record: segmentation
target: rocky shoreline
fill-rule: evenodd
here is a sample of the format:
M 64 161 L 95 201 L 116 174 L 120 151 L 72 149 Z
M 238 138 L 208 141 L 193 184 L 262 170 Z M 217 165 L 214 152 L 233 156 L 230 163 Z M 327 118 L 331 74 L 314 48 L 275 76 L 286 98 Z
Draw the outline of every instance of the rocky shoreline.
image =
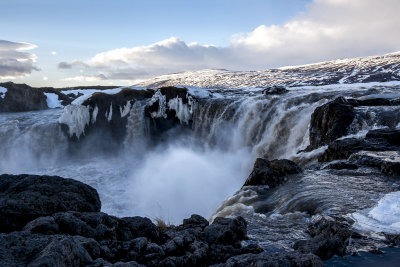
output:
M 246 229 L 246 222 L 241 216 L 233 219 L 217 217 L 211 224 L 200 215 L 193 215 L 178 226 L 156 225 L 148 218 L 140 217 L 131 217 L 119 218 L 100 212 L 100 200 L 96 190 L 80 182 L 55 176 L 15 175 L 0 175 L 1 232 L 0 237 L 0 265 L 5 266 L 167 266 L 247 266 L 252 264 L 273 266 L 277 265 L 300 266 L 322 266 L 321 260 L 313 254 L 295 252 L 291 253 L 267 255 L 259 246 L 244 242 L 247 238 Z

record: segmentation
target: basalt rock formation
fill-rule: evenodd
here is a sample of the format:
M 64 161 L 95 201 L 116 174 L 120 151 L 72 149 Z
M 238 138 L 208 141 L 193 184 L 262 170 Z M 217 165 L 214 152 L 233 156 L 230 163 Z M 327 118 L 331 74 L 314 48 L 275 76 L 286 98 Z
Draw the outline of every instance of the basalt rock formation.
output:
M 132 266 L 207 266 L 219 264 L 223 266 L 242 266 L 253 262 L 276 265 L 282 263 L 301 266 L 322 266 L 321 260 L 313 254 L 287 253 L 279 255 L 266 255 L 260 247 L 253 244 L 243 245 L 242 241 L 247 239 L 247 223 L 241 216 L 233 219 L 217 217 L 212 224 L 199 215 L 193 215 L 178 226 L 156 226 L 150 219 L 136 216 L 120 218 L 100 212 L 100 202 L 97 192 L 89 186 L 75 180 L 58 177 L 27 175 L 0 175 L 1 228 L 0 239 L 0 266 L 7 266 Z

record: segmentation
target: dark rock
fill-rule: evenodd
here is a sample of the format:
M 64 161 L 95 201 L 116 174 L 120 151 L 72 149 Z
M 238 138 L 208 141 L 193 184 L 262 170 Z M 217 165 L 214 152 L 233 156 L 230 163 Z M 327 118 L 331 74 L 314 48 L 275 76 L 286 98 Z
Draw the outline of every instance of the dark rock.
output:
M 376 255 L 380 255 L 384 254 L 384 252 L 378 249 L 371 249 L 373 250 L 369 250 L 369 252 Z
M 4 98 L 0 98 L 0 112 L 18 112 L 36 110 L 42 110 L 48 108 L 47 104 L 46 97 L 42 91 L 36 88 L 33 88 L 25 84 L 15 84 L 11 82 L 1 83 L 0 86 L 4 87 L 8 89 L 5 94 Z
M 99 212 L 64 212 L 54 214 L 55 222 L 59 225 L 59 229 L 60 233 L 72 235 L 78 235 L 89 238 L 93 238 L 97 240 L 112 239 L 116 239 L 117 234 L 117 230 L 119 219 L 115 217 Z
M 81 266 L 90 263 L 92 260 L 90 256 L 75 237 L 71 237 L 59 235 L 45 235 L 33 234 L 26 232 L 14 232 L 9 234 L 0 234 L 0 266 Z
M 34 233 L 48 234 L 48 235 L 52 234 L 56 234 L 60 232 L 58 224 L 55 222 L 54 218 L 50 216 L 45 216 L 47 217 L 40 217 L 28 223 L 23 229 L 24 231 L 28 231 Z
M 367 133 L 366 138 L 375 139 L 379 138 L 384 139 L 390 143 L 390 144 L 400 146 L 400 129 L 392 129 L 388 128 L 386 129 L 381 129 L 371 130 Z
M 324 169 L 334 169 L 338 170 L 347 169 L 358 169 L 358 165 L 353 163 L 351 163 L 347 161 L 337 161 L 339 162 L 335 162 L 331 163 L 324 167 Z
M 137 237 L 146 237 L 155 242 L 160 242 L 162 238 L 159 229 L 152 223 L 150 219 L 137 216 L 135 217 L 126 217 L 120 219 L 117 231 L 119 241 L 120 240 L 129 240 L 133 239 Z
M 395 106 L 400 104 L 399 99 L 395 99 L 381 98 L 377 97 L 375 98 L 355 99 L 348 99 L 348 101 L 351 105 L 355 107 L 366 106 Z
M 0 222 L 0 228 L 2 232 L 8 232 L 22 229 L 29 221 L 39 217 L 51 215 L 57 212 L 68 211 L 79 211 L 83 212 L 88 211 L 92 212 L 99 211 L 101 206 L 100 200 L 97 191 L 91 187 L 78 181 L 54 176 L 22 175 L 0 175 L 0 217 L 2 218 Z
M 385 234 L 385 237 L 389 244 L 394 245 L 400 245 L 400 235 L 396 234 Z
M 247 254 L 235 256 L 228 259 L 226 263 L 218 264 L 212 266 L 217 267 L 234 267 L 257 266 L 283 266 L 316 267 L 320 267 L 324 266 L 323 262 L 316 256 L 312 254 L 304 254 L 296 252 L 278 253 L 272 254 L 265 252 L 257 254 Z
M 307 240 L 299 240 L 294 244 L 294 248 L 302 253 L 312 253 L 318 256 L 323 260 L 327 260 L 336 254 L 340 256 L 344 256 L 352 233 L 350 230 L 350 226 L 347 222 L 343 221 L 339 221 L 332 218 L 328 216 L 324 216 L 312 224 L 308 227 L 308 231 L 312 238 Z
M 284 94 L 290 91 L 283 86 L 271 86 L 266 88 L 262 91 L 264 95 L 277 95 Z
M 247 224 L 245 220 L 240 216 L 234 219 L 227 218 L 217 217 L 212 224 L 206 227 L 204 231 L 205 236 L 205 240 L 209 243 L 228 244 L 232 245 L 236 245 L 242 240 L 247 238 Z
M 61 240 L 54 240 L 27 265 L 31 267 L 36 266 L 82 266 L 93 261 L 88 252 L 72 237 L 65 237 Z
M 206 219 L 199 215 L 193 214 L 190 218 L 186 219 L 183 220 L 183 224 L 180 226 L 180 229 L 184 229 L 191 228 L 199 227 L 202 229 L 203 229 L 209 225 L 209 223 Z
M 373 167 L 380 168 L 381 172 L 387 175 L 396 176 L 400 176 L 400 153 L 397 151 L 385 151 L 383 152 L 362 152 L 351 156 L 350 159 L 358 164 Z
M 329 144 L 327 150 L 317 159 L 321 162 L 326 162 L 334 160 L 348 159 L 351 155 L 357 152 L 362 151 L 392 151 L 397 149 L 398 147 L 392 145 L 384 139 L 375 139 L 369 138 L 365 139 L 349 138 L 334 141 Z
M 354 107 L 343 97 L 339 97 L 334 100 L 315 109 L 311 116 L 310 129 L 310 146 L 306 149 L 309 150 L 314 149 L 320 146 L 326 145 L 340 137 L 344 136 L 348 134 L 349 128 L 355 117 Z
M 244 186 L 255 185 L 267 185 L 271 188 L 275 187 L 288 181 L 289 178 L 288 175 L 296 174 L 302 171 L 300 167 L 295 163 L 289 160 L 285 159 L 275 160 L 269 161 L 265 159 L 261 158 L 257 158 L 254 164 L 253 169 L 251 173 L 245 182 Z

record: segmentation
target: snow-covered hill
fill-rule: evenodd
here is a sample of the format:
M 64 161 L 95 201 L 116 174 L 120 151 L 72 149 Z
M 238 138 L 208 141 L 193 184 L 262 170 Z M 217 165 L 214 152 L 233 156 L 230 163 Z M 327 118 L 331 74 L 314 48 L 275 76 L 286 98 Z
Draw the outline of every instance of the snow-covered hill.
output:
M 271 85 L 302 86 L 315 85 L 360 83 L 379 82 L 396 81 L 400 80 L 400 52 L 396 52 L 379 56 L 375 56 L 335 60 L 318 63 L 299 66 L 282 67 L 282 68 L 257 71 L 238 71 L 216 70 L 207 70 L 193 71 L 159 76 L 148 80 L 143 81 L 134 85 L 155 88 L 162 86 L 185 85 L 219 89 L 226 88 L 261 87 Z

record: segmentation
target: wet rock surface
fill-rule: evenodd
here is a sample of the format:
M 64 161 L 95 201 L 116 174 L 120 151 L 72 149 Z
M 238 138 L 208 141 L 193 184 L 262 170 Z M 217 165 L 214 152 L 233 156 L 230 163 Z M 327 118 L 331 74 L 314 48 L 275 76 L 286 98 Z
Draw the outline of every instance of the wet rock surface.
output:
M 334 100 L 315 109 L 311 116 L 310 131 L 310 145 L 308 149 L 309 150 L 316 148 L 320 146 L 325 145 L 347 134 L 350 126 L 352 122 L 355 117 L 355 112 L 353 107 L 344 97 L 339 97 Z
M 335 254 L 341 256 L 345 255 L 347 246 L 348 246 L 350 238 L 352 234 L 349 223 L 345 221 L 339 221 L 329 216 L 325 216 L 320 218 L 313 223 L 309 225 L 308 229 L 308 233 L 313 237 L 307 240 L 301 240 L 297 241 L 294 245 L 294 249 L 295 249 L 303 253 L 312 253 L 318 256 L 323 260 L 326 260 L 330 258 Z
M 251 173 L 245 182 L 244 186 L 255 185 L 267 185 L 271 188 L 275 187 L 288 181 L 291 175 L 300 173 L 302 170 L 297 164 L 292 161 L 286 159 L 274 160 L 269 161 L 265 159 L 261 158 L 257 158 L 254 164 L 253 169 Z
M 262 91 L 264 95 L 277 95 L 284 94 L 290 91 L 283 86 L 271 86 L 266 88 Z

